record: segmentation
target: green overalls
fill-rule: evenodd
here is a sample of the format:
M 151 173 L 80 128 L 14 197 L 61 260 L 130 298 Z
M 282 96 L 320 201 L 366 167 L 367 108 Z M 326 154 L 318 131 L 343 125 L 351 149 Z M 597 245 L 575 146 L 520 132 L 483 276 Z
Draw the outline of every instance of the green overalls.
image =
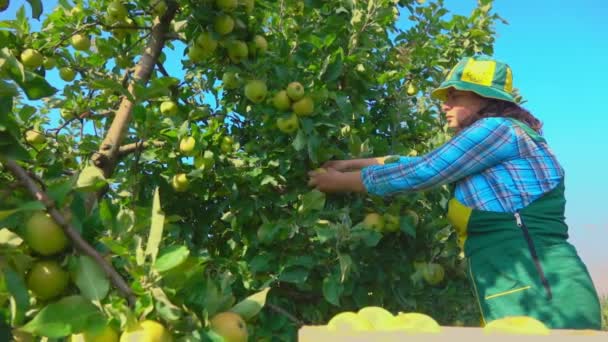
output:
M 565 208 L 564 185 L 563 180 L 558 186 L 516 213 L 506 213 L 477 210 L 466 206 L 453 197 L 448 204 L 448 218 L 458 233 L 459 242 L 468 260 L 468 274 L 480 308 L 482 324 L 507 316 L 525 315 L 539 319 L 552 329 L 601 329 L 601 319 L 599 299 L 587 269 L 571 244 L 566 241 L 568 237 L 564 214 Z M 545 141 L 542 137 L 522 122 L 513 120 L 537 142 Z

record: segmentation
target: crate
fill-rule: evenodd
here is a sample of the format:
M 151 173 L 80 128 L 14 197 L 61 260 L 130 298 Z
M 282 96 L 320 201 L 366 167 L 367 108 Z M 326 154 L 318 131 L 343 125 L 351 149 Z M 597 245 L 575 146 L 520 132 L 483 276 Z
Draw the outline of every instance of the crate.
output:
M 404 332 L 386 332 L 382 331 L 354 332 L 350 333 L 329 331 L 325 326 L 303 326 L 298 333 L 298 342 L 322 342 L 329 341 L 334 342 L 343 341 L 356 342 L 371 341 L 375 342 L 418 341 L 447 341 L 451 342 L 462 341 L 520 342 L 531 341 L 599 341 L 608 342 L 608 331 L 588 330 L 562 330 L 556 329 L 552 330 L 550 335 L 543 336 L 521 335 L 499 335 L 495 334 L 489 335 L 485 334 L 482 328 L 468 327 L 442 327 L 442 332 L 438 334 L 408 334 Z

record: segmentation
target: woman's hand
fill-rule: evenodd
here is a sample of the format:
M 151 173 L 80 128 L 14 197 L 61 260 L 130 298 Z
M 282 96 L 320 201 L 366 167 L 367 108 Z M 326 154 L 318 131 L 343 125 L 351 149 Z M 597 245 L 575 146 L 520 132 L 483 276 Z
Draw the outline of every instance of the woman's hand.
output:
M 333 169 L 337 171 L 346 171 L 353 168 L 351 164 L 351 160 L 332 160 L 324 163 L 321 168 L 326 169 Z
M 319 191 L 328 193 L 347 192 L 364 192 L 365 190 L 364 186 L 361 180 L 360 171 L 352 172 L 342 172 L 329 168 L 327 169 L 319 169 L 309 172 L 309 180 L 308 185 L 314 187 Z

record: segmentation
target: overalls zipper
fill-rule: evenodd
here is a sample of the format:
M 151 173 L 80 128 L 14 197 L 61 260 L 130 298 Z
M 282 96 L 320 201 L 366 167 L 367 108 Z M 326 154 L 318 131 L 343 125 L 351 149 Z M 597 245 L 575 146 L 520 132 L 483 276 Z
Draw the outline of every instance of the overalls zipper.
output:
M 544 273 L 535 248 L 534 244 L 527 228 L 523 221 L 519 212 L 515 212 L 514 214 L 516 221 L 517 226 L 521 229 L 528 245 L 529 249 L 542 283 L 546 290 L 549 301 L 552 299 L 552 294 L 550 286 L 546 278 Z

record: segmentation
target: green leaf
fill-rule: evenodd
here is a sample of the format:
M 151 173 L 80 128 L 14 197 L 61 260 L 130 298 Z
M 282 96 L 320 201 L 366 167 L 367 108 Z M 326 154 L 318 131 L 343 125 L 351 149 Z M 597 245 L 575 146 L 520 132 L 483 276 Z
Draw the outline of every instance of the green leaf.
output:
M 136 102 L 133 97 L 125 87 L 123 87 L 121 83 L 111 79 L 96 79 L 91 82 L 91 88 L 103 90 L 104 89 L 109 89 L 120 92 L 124 96 L 132 102 Z
M 32 17 L 39 20 L 40 16 L 42 13 L 43 9 L 42 2 L 39 0 L 27 0 L 30 5 L 32 9 Z
M 87 166 L 81 171 L 74 187 L 75 189 L 87 192 L 94 192 L 100 189 L 107 184 L 106 178 L 104 176 L 103 171 L 99 168 L 95 166 L 90 165 Z
M 34 73 L 29 71 L 25 71 L 25 79 L 21 79 L 20 77 L 13 77 L 13 79 L 23 90 L 27 96 L 29 100 L 36 100 L 54 95 L 57 91 L 57 89 L 53 87 L 42 77 Z
M 11 97 L 16 96 L 18 95 L 18 91 L 16 87 L 14 85 L 3 80 L 0 80 L 0 96 L 6 96 Z M 11 108 L 6 108 L 9 109 Z
M 4 228 L 0 229 L 0 246 L 4 246 L 17 247 L 23 243 L 23 241 L 20 236 L 14 233 L 7 228 Z
M 400 230 L 413 238 L 416 238 L 416 230 L 414 226 L 414 219 L 408 216 L 404 216 L 400 221 Z
M 155 287 L 151 291 L 154 301 L 155 310 L 163 320 L 171 322 L 175 322 L 181 319 L 182 311 L 179 307 L 172 303 L 161 288 Z
M 4 268 L 3 272 L 7 289 L 14 300 L 15 306 L 11 306 L 12 318 L 12 325 L 17 326 L 21 324 L 25 318 L 26 311 L 29 309 L 29 297 L 27 288 L 24 281 L 18 273 L 11 268 Z
M 306 282 L 309 274 L 309 270 L 305 268 L 301 267 L 292 267 L 280 273 L 279 280 L 281 281 L 298 284 Z
M 2 132 L 0 126 L 0 155 L 5 157 L 17 160 L 25 161 L 32 160 L 28 152 L 18 141 L 11 133 L 6 132 Z
M 38 336 L 45 336 L 51 338 L 58 338 L 94 328 L 106 323 L 105 318 L 95 305 L 81 296 L 69 296 L 61 299 L 44 307 L 33 319 L 20 329 Z
M 165 250 L 161 256 L 155 261 L 154 268 L 159 272 L 165 272 L 177 267 L 183 263 L 189 256 L 190 252 L 186 246 L 171 246 Z
M 74 187 L 74 183 L 73 178 L 69 179 L 66 179 L 49 185 L 47 189 L 47 193 L 49 197 L 53 199 L 58 208 L 63 206 L 68 198 L 68 196 Z
M 249 320 L 259 313 L 264 306 L 266 302 L 267 295 L 270 288 L 266 288 L 250 296 L 238 303 L 229 310 L 236 313 L 242 316 L 244 320 Z
M 333 62 L 328 65 L 327 70 L 324 76 L 326 81 L 329 82 L 336 80 L 341 75 L 343 67 L 343 64 L 341 55 L 336 55 L 335 59 Z
M 146 245 L 145 255 L 150 256 L 153 263 L 156 261 L 156 257 L 158 253 L 160 243 L 162 239 L 163 232 L 164 226 L 164 220 L 165 216 L 161 208 L 159 191 L 158 186 L 155 190 L 154 195 L 152 211 L 151 224 L 149 236 Z
M 13 119 L 13 118 L 8 115 L 12 112 L 13 104 L 13 96 L 6 96 L 0 95 L 0 131 L 10 131 L 10 129 L 6 129 L 5 125 L 6 126 L 11 124 L 15 127 L 19 127 Z M 1 139 L 0 142 L 4 142 Z
M 273 254 L 263 253 L 255 256 L 248 264 L 251 272 L 254 273 L 266 272 L 272 270 L 273 268 L 272 262 L 275 257 Z
M 15 213 L 17 212 L 24 211 L 34 211 L 45 210 L 45 207 L 43 203 L 39 201 L 32 201 L 21 204 L 18 208 L 7 210 L 0 210 L 0 220 L 3 220 Z
M 298 209 L 298 212 L 302 213 L 306 213 L 315 210 L 321 210 L 324 208 L 326 199 L 325 193 L 319 191 L 314 189 L 309 192 L 302 197 L 302 203 Z
M 339 254 L 340 272 L 340 282 L 344 282 L 350 273 L 353 264 L 351 256 L 347 254 L 341 253 Z
M 293 148 L 297 151 L 301 151 L 303 148 L 307 146 L 307 139 L 305 134 L 302 130 L 298 130 L 298 132 L 293 142 L 292 143 Z
M 330 303 L 336 306 L 340 306 L 340 297 L 345 287 L 341 283 L 336 275 L 333 274 L 328 276 L 323 279 L 322 292 L 325 299 Z
M 74 282 L 80 290 L 80 293 L 86 298 L 92 301 L 99 301 L 105 298 L 110 288 L 109 280 L 103 270 L 94 260 L 87 256 L 81 255 L 77 260 L 76 266 L 74 272 Z

